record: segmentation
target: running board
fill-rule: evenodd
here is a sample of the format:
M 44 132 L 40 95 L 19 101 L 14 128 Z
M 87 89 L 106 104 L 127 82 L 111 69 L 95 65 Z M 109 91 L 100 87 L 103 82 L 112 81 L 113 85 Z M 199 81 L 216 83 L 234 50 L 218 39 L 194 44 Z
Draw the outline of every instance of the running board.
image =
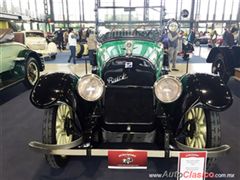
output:
M 181 152 L 184 152 L 180 150 L 179 151 L 175 150 L 166 151 L 164 150 L 153 150 L 123 149 L 100 149 L 88 148 L 82 149 L 84 148 L 76 149 L 69 149 L 78 146 L 81 144 L 82 140 L 81 138 L 78 139 L 69 144 L 63 145 L 55 145 L 45 144 L 38 142 L 34 141 L 29 143 L 29 146 L 36 151 L 39 152 L 47 154 L 58 155 L 79 156 L 108 156 L 108 151 L 111 150 L 118 150 L 125 151 L 123 150 L 130 151 L 143 151 L 147 152 L 148 157 L 153 158 L 159 158 L 174 157 L 178 157 Z M 200 149 L 192 148 L 188 147 L 187 150 L 185 150 L 186 148 L 187 147 L 182 147 L 184 151 L 202 151 L 207 151 L 207 156 L 210 157 L 217 157 L 222 156 L 227 153 L 230 149 L 230 145 L 223 145 L 221 146 L 212 148 Z
M 0 91 L 1 91 L 15 85 L 24 81 L 24 78 L 22 78 L 18 80 L 13 82 L 6 85 L 4 85 L 0 86 Z

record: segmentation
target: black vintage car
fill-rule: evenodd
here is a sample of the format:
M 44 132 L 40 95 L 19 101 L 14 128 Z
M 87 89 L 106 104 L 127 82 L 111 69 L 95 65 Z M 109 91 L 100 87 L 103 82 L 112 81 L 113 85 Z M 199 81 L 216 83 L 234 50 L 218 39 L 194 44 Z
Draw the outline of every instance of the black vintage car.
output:
M 226 47 L 222 46 L 224 47 L 216 47 L 211 50 L 207 58 L 206 62 L 208 63 L 212 63 L 212 73 L 219 75 L 222 80 L 226 83 L 227 83 L 230 77 L 234 75 L 234 69 L 240 67 L 240 46 Z
M 232 96 L 230 90 L 219 77 L 206 74 L 186 74 L 180 77 L 171 76 L 162 71 L 164 54 L 163 45 L 151 39 L 140 33 L 136 35 L 129 31 L 120 35 L 115 33 L 101 43 L 97 51 L 95 62 L 97 67 L 93 74 L 88 74 L 81 77 L 74 74 L 56 73 L 41 76 L 31 93 L 30 99 L 33 105 L 39 108 L 46 109 L 45 117 L 43 121 L 42 142 L 29 142 L 30 147 L 46 154 L 46 160 L 52 168 L 59 168 L 64 166 L 69 156 L 108 156 L 108 151 L 112 149 L 121 149 L 126 152 L 130 149 L 146 150 L 148 157 L 178 157 L 180 151 L 208 151 L 208 166 L 210 167 L 215 157 L 223 155 L 231 148 L 227 145 L 221 145 L 220 121 L 218 112 L 226 109 L 232 105 Z M 128 156 L 122 162 L 131 163 L 132 159 Z

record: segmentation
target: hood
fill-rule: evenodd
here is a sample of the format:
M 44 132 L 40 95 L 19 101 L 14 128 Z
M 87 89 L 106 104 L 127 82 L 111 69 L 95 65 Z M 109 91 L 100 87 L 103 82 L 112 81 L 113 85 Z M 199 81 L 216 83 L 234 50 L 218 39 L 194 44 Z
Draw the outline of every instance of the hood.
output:
M 107 42 L 101 45 L 98 50 L 97 53 L 97 57 L 98 65 L 100 70 L 105 66 L 106 62 L 114 58 L 121 57 L 127 57 L 125 58 L 132 57 L 139 57 L 144 58 L 148 60 L 155 66 L 157 71 L 161 69 L 163 57 L 164 54 L 162 46 L 156 43 L 148 41 L 140 40 L 120 40 L 116 41 L 113 41 Z M 127 51 L 125 46 L 126 42 L 131 42 L 132 44 L 132 51 L 131 56 L 127 55 Z

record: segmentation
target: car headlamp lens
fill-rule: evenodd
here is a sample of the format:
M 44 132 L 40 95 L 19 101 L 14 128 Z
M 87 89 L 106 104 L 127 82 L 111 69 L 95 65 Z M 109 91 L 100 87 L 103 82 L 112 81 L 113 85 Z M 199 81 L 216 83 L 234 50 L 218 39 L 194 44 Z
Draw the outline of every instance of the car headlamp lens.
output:
M 163 43 L 159 42 L 158 45 L 159 47 L 163 49 L 164 47 Z
M 170 76 L 164 76 L 164 77 L 155 82 L 154 87 L 154 92 L 157 98 L 158 99 L 162 102 L 166 103 L 170 103 L 176 101 L 180 96 L 182 92 L 182 84 L 177 78 Z
M 131 48 L 132 46 L 132 42 L 131 41 L 128 41 L 125 43 L 126 49 L 128 48 Z
M 95 101 L 101 98 L 104 92 L 105 88 L 105 84 L 103 80 L 101 78 L 94 74 L 88 74 L 90 75 L 86 75 L 79 79 L 77 89 L 80 96 L 84 99 L 88 101 Z
M 132 53 L 133 48 L 133 44 L 132 41 L 127 41 L 125 44 L 126 53 L 127 55 L 131 55 Z

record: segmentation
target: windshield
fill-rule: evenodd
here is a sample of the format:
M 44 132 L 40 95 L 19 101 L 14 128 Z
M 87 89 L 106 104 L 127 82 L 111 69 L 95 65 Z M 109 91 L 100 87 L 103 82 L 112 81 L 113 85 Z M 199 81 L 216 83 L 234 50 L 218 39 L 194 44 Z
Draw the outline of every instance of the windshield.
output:
M 153 25 L 114 25 L 108 24 L 110 25 L 100 26 L 98 28 L 98 41 L 102 42 L 115 40 L 120 39 L 139 39 L 153 41 L 157 42 L 160 40 L 161 34 L 161 30 L 159 26 Z
M 44 37 L 44 33 L 40 32 L 26 32 L 26 37 Z

